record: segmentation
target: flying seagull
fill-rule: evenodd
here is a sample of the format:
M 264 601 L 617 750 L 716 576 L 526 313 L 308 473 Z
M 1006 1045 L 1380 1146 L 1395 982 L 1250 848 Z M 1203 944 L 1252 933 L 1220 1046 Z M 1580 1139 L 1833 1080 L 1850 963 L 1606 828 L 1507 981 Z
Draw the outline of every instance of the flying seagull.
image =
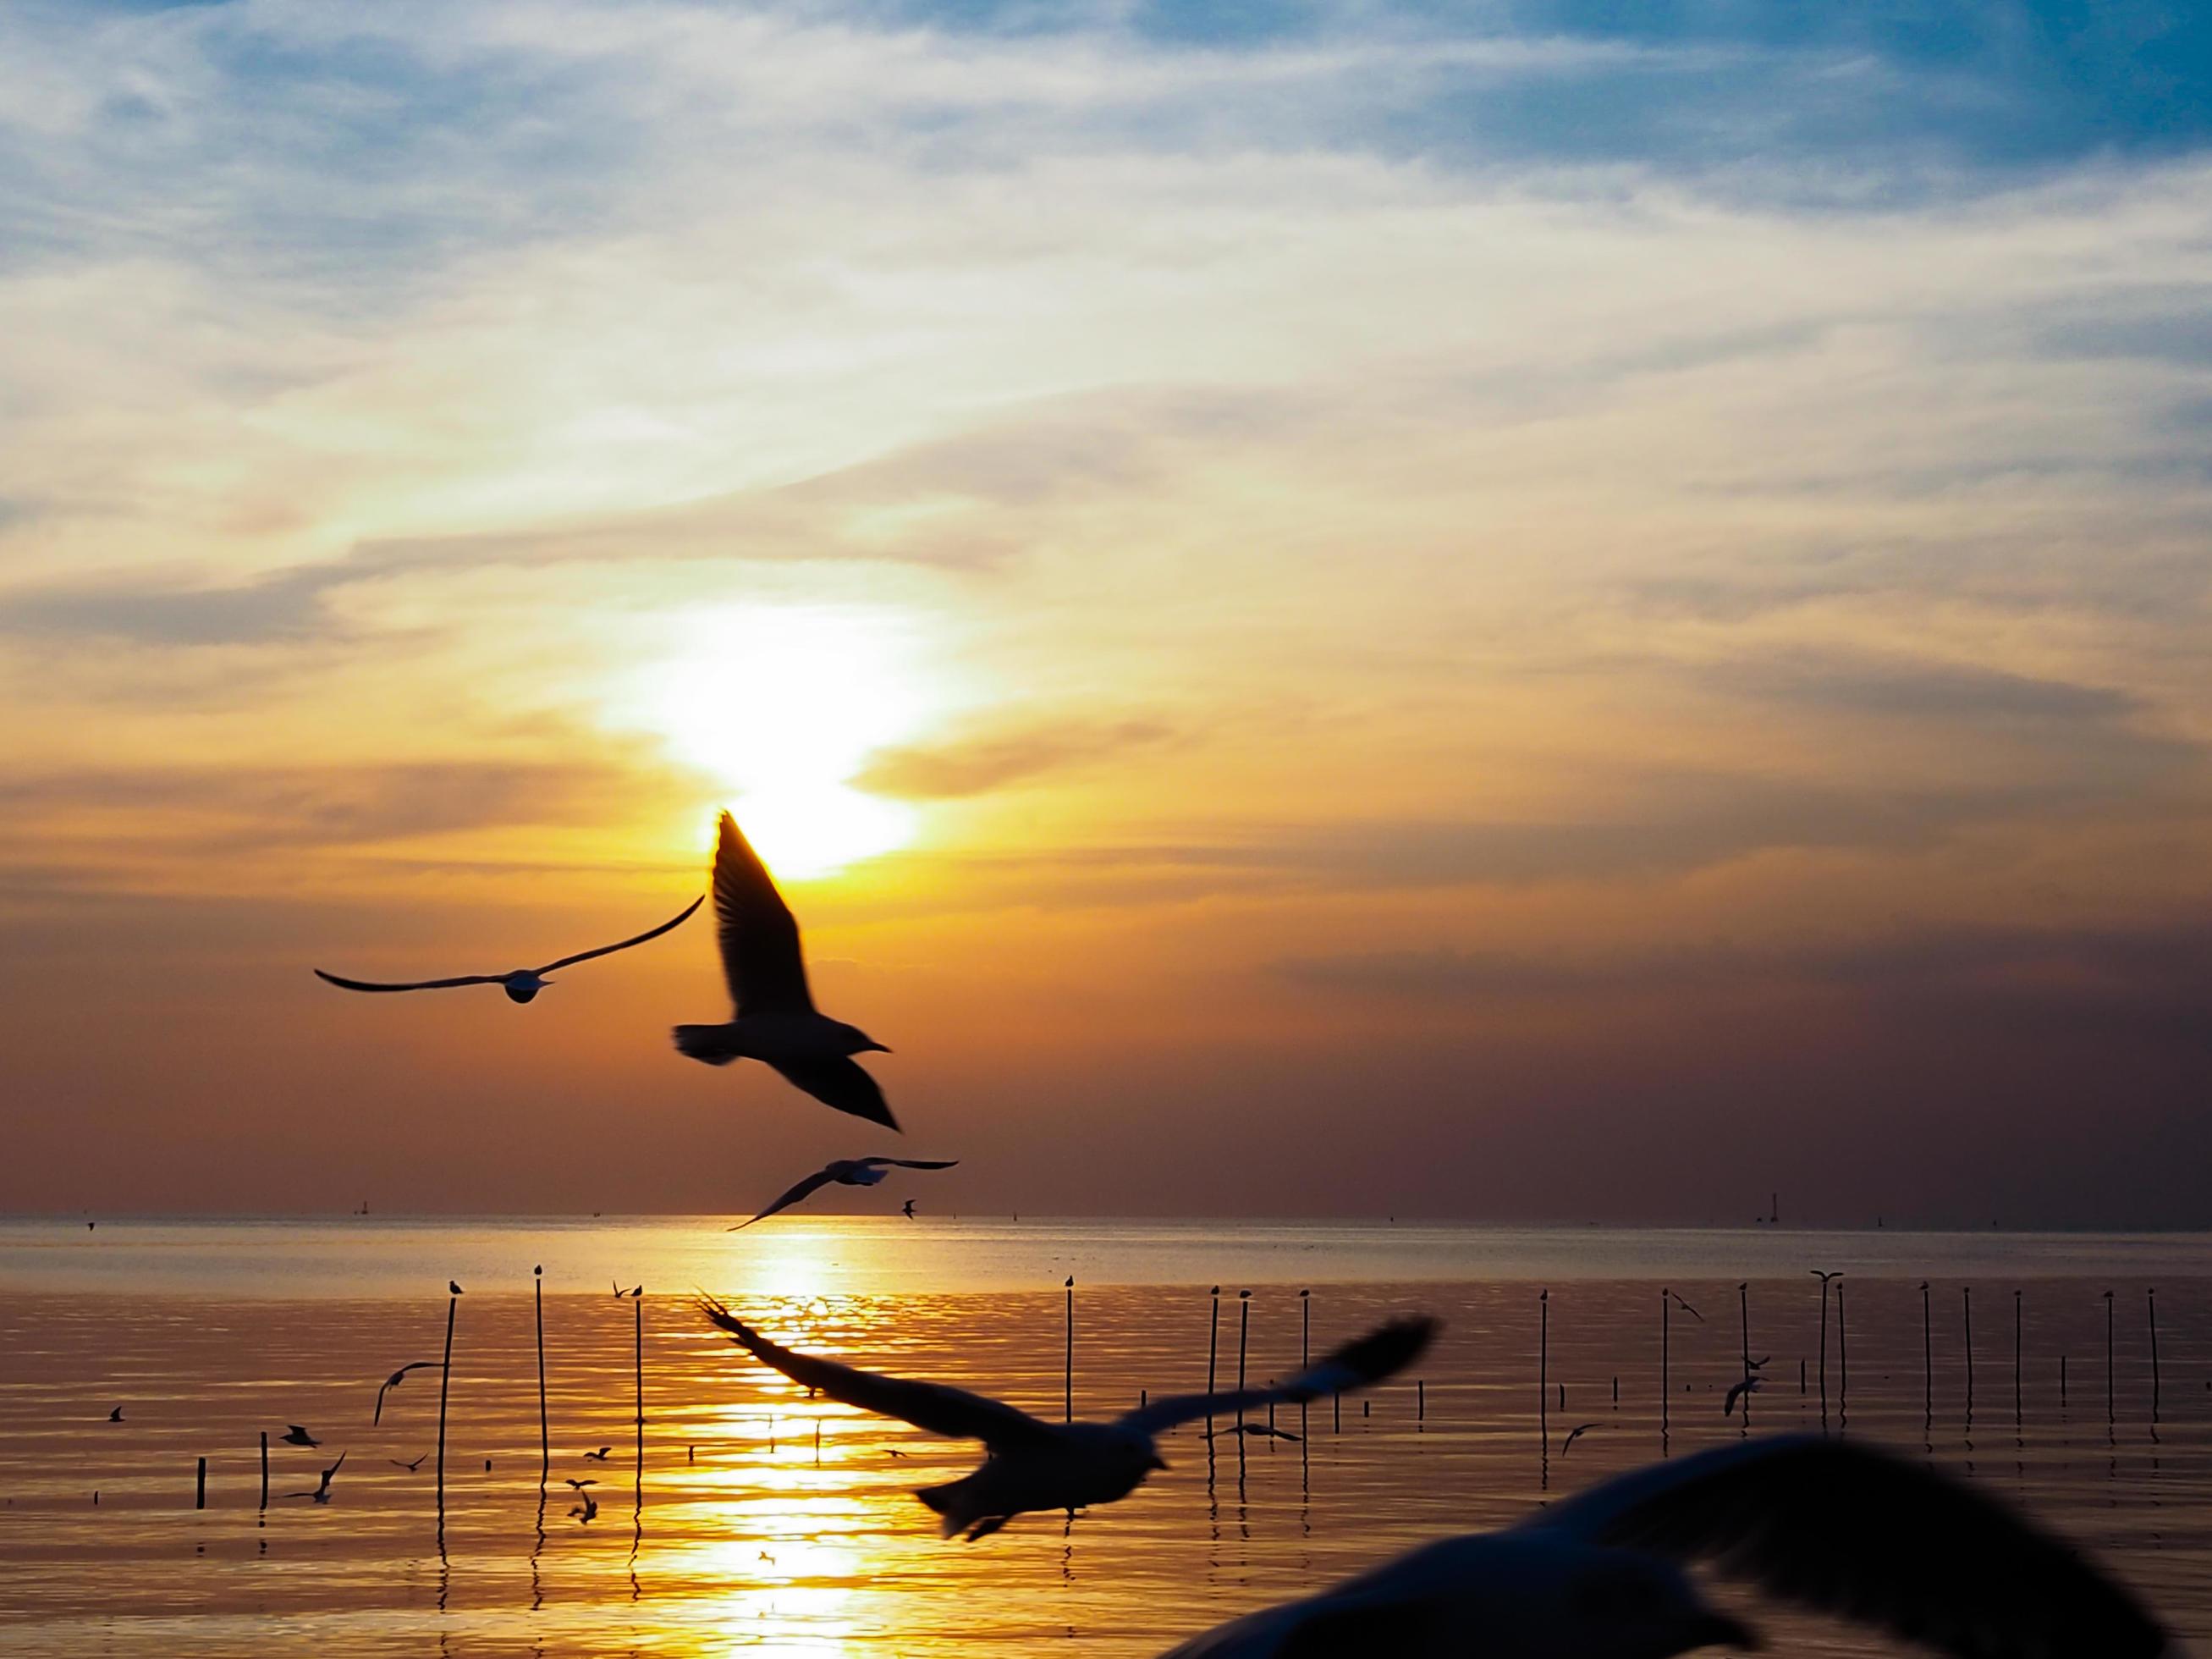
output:
M 817 1012 L 809 991 L 797 924 L 762 861 L 726 811 L 720 816 L 713 884 L 722 960 L 736 1017 L 724 1024 L 682 1024 L 673 1029 L 676 1048 L 685 1055 L 717 1066 L 743 1058 L 760 1059 L 799 1089 L 833 1108 L 896 1130 L 899 1127 L 874 1079 L 851 1057 L 857 1053 L 889 1051 L 855 1027 Z
M 338 1460 L 332 1465 L 321 1471 L 319 1487 L 311 1492 L 304 1491 L 284 1494 L 286 1498 L 308 1498 L 317 1504 L 327 1504 L 330 1499 L 331 1480 L 345 1460 L 346 1454 L 342 1452 Z
M 944 1537 L 962 1534 L 971 1542 L 998 1530 L 1023 1511 L 1069 1510 L 1113 1502 L 1132 1493 L 1153 1470 L 1167 1467 L 1156 1449 L 1155 1437 L 1180 1424 L 1211 1415 L 1231 1415 L 1278 1401 L 1294 1403 L 1370 1386 L 1397 1372 L 1426 1350 L 1438 1322 L 1425 1316 L 1396 1320 L 1336 1350 L 1287 1383 L 1219 1394 L 1177 1396 L 1140 1407 L 1110 1422 L 1053 1425 L 981 1395 L 951 1387 L 873 1374 L 787 1350 L 763 1338 L 710 1297 L 699 1303 L 709 1320 L 764 1363 L 796 1382 L 846 1404 L 910 1423 L 932 1433 L 982 1441 L 987 1461 L 960 1480 L 920 1490 L 915 1497 L 941 1516 Z
M 957 1160 L 937 1161 L 872 1157 L 864 1158 L 835 1160 L 792 1186 L 750 1220 L 726 1231 L 739 1231 L 792 1206 L 825 1185 L 832 1183 L 859 1187 L 874 1186 L 886 1178 L 891 1168 L 939 1170 L 956 1166 Z M 910 1216 L 912 1200 L 908 1200 L 906 1212 Z
M 589 1478 L 584 1479 L 567 1478 L 565 1482 L 580 1494 L 587 1487 L 599 1483 L 594 1479 Z
M 579 1519 L 581 1523 L 587 1524 L 596 1518 L 599 1510 L 597 1500 L 591 1493 L 580 1493 L 581 1503 L 569 1510 L 569 1515 Z
M 318 1446 L 320 1443 L 303 1426 L 290 1424 L 286 1433 L 280 1438 L 283 1443 L 311 1448 Z
M 704 901 L 698 898 L 675 917 L 644 933 L 622 941 L 568 956 L 534 969 L 516 969 L 503 974 L 474 975 L 414 982 L 369 982 L 342 977 L 316 968 L 317 976 L 335 986 L 358 992 L 388 993 L 495 984 L 501 987 L 509 999 L 519 1005 L 531 1002 L 551 981 L 545 976 L 559 969 L 641 945 L 665 933 L 686 921 Z
M 1577 1425 L 1570 1431 L 1560 1446 L 1560 1455 L 1563 1458 L 1578 1438 L 1587 1432 L 1601 1425 L 1598 1423 L 1591 1422 Z
M 1209 1431 L 1200 1437 L 1209 1440 L 1224 1436 L 1275 1439 L 1295 1443 L 1301 1440 L 1300 1435 L 1257 1422 L 1234 1425 Z
M 613 1448 L 603 1445 L 595 1450 L 584 1452 L 583 1456 L 587 1461 L 605 1462 Z
M 1684 1568 L 1702 1562 L 1782 1601 L 1858 1622 L 1956 1659 L 2150 1659 L 2171 1650 L 2167 1634 L 2134 1596 L 2062 1541 L 1949 1477 L 1858 1443 L 1788 1436 L 1741 1443 L 1607 1480 L 1508 1529 L 1433 1542 L 1314 1596 L 1242 1617 L 1177 1646 L 1165 1659 L 1268 1659 L 1375 1653 L 1401 1659 L 1459 1659 L 1479 1640 L 1486 1659 L 1665 1659 L 1711 1645 L 1760 1647 L 1758 1632 L 1705 1601 Z
M 1705 1322 L 1702 1315 L 1678 1293 L 1670 1292 L 1674 1304 L 1700 1323 Z
M 617 1281 L 611 1281 L 613 1297 L 617 1299 L 622 1299 L 625 1297 L 641 1298 L 642 1290 L 641 1284 L 626 1290 L 620 1286 Z
M 380 1424 L 380 1414 L 386 1395 L 389 1390 L 400 1385 L 406 1375 L 415 1370 L 439 1368 L 441 1362 L 411 1362 L 396 1370 L 380 1385 L 372 1424 Z
M 1762 1379 L 1756 1376 L 1750 1376 L 1730 1386 L 1726 1394 L 1723 1408 L 1724 1416 L 1732 1416 L 1739 1400 L 1753 1392 L 1759 1391 L 1762 1386 Z
M 901 1212 L 905 1218 L 911 1219 L 916 1218 L 915 1209 L 915 1200 L 910 1198 L 903 1201 Z
M 404 1462 L 398 1460 L 386 1459 L 392 1467 L 399 1468 L 410 1473 L 416 1471 L 422 1463 L 429 1455 L 427 1451 L 411 1462 Z

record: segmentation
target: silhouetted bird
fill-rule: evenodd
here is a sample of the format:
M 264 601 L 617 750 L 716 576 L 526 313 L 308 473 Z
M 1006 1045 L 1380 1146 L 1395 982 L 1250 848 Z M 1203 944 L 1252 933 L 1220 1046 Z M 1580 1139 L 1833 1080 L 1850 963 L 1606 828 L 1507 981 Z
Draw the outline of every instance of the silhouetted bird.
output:
M 1740 1443 L 1607 1480 L 1506 1530 L 1433 1542 L 1314 1596 L 1238 1618 L 1176 1647 L 1165 1659 L 1280 1659 L 1375 1654 L 1395 1659 L 1455 1659 L 1479 1650 L 1486 1659 L 1664 1659 L 1711 1645 L 1754 1649 L 1765 1644 L 1745 1622 L 1708 1604 L 1684 1568 L 1701 1562 L 1787 1603 L 1859 1622 L 1959 1659 L 2149 1659 L 2170 1650 L 2167 1634 L 2132 1595 L 2057 1539 L 1951 1478 L 1856 1443 L 1796 1436 Z
M 580 1493 L 586 1488 L 599 1483 L 594 1479 L 591 1478 L 580 1479 L 568 1478 L 565 1482 Z
M 313 970 L 319 977 L 337 987 L 360 992 L 386 993 L 493 984 L 500 985 L 512 1001 L 526 1005 L 552 981 L 545 977 L 556 970 L 638 945 L 666 933 L 689 918 L 704 901 L 697 898 L 677 916 L 642 933 L 621 942 L 568 956 L 535 969 L 517 969 L 503 974 L 476 975 L 406 983 L 370 982 L 340 977 L 319 969 Z
M 284 1494 L 286 1498 L 308 1498 L 317 1504 L 327 1504 L 330 1499 L 331 1481 L 345 1460 L 346 1454 L 342 1452 L 338 1460 L 332 1465 L 322 1470 L 318 1488 L 311 1492 L 304 1491 Z
M 583 1455 L 586 1461 L 606 1461 L 611 1450 L 611 1447 L 604 1445 L 595 1450 L 586 1452 Z
M 283 1443 L 309 1448 L 318 1447 L 320 1442 L 301 1425 L 291 1425 L 281 1439 Z
M 599 1506 L 595 1498 L 590 1493 L 582 1493 L 582 1504 L 571 1509 L 568 1513 L 572 1516 L 578 1518 L 581 1523 L 587 1524 L 595 1518 L 599 1511 Z
M 112 1410 L 107 1419 L 107 1422 L 118 1424 L 125 1421 L 124 1415 L 124 1408 L 119 1405 Z
M 1278 1439 L 1295 1443 L 1302 1438 L 1297 1434 L 1279 1429 L 1268 1425 L 1255 1422 L 1241 1425 L 1234 1425 L 1208 1431 L 1200 1437 L 1208 1440 L 1224 1436 Z
M 379 1388 L 373 1419 L 373 1425 L 380 1424 L 380 1414 L 386 1395 L 389 1390 L 400 1385 L 406 1375 L 416 1369 L 438 1369 L 441 1362 L 411 1362 L 402 1366 L 391 1374 Z
M 456 1280 L 449 1279 L 449 1293 L 456 1297 L 464 1293 L 462 1289 Z
M 1731 1416 L 1739 1400 L 1751 1393 L 1759 1391 L 1762 1386 L 1762 1379 L 1752 1375 L 1735 1383 L 1727 1390 L 1723 1408 L 1724 1416 Z
M 727 1231 L 738 1231 L 787 1209 L 829 1183 L 866 1188 L 884 1182 L 891 1169 L 940 1170 L 956 1166 L 957 1160 L 933 1161 L 873 1157 L 862 1158 L 835 1160 L 791 1186 L 769 1206 L 748 1221 Z M 910 1200 L 907 1213 L 912 1213 Z
M 404 1462 L 398 1460 L 386 1460 L 393 1467 L 399 1468 L 410 1473 L 416 1471 L 429 1455 L 427 1451 L 411 1462 Z
M 1698 1322 L 1705 1322 L 1702 1315 L 1677 1293 L 1670 1292 L 1674 1304 Z
M 736 1017 L 726 1024 L 678 1025 L 672 1035 L 680 1053 L 717 1066 L 744 1057 L 762 1060 L 795 1086 L 834 1109 L 898 1129 L 877 1082 L 851 1057 L 857 1053 L 889 1050 L 856 1028 L 817 1012 L 809 991 L 797 925 L 767 870 L 726 811 L 720 817 L 712 891 L 719 920 L 720 953 Z
M 611 1281 L 613 1286 L 613 1295 L 616 1299 L 621 1299 L 625 1297 L 641 1298 L 642 1288 L 641 1284 L 625 1291 L 617 1282 Z
M 1585 1433 L 1601 1425 L 1596 1422 L 1582 1424 L 1571 1430 L 1565 1437 L 1560 1447 L 1560 1455 L 1564 1457 L 1578 1438 Z
M 958 1389 L 872 1374 L 785 1349 L 759 1335 L 717 1302 L 702 1297 L 699 1305 L 710 1320 L 758 1358 L 793 1380 L 848 1405 L 908 1422 L 931 1432 L 983 1442 L 988 1458 L 975 1471 L 959 1480 L 921 1490 L 915 1496 L 941 1517 L 944 1536 L 964 1534 L 970 1542 L 995 1532 L 1022 1511 L 1073 1509 L 1116 1501 L 1134 1491 L 1153 1470 L 1166 1468 L 1155 1446 L 1156 1436 L 1180 1424 L 1211 1415 L 1230 1415 L 1277 1401 L 1294 1403 L 1365 1388 L 1398 1372 L 1426 1349 L 1438 1324 L 1427 1316 L 1398 1320 L 1341 1347 L 1286 1384 L 1220 1394 L 1180 1396 L 1153 1403 L 1106 1423 L 1049 1424 L 996 1401 Z
M 901 1212 L 905 1218 L 911 1219 L 915 1218 L 915 1200 L 910 1198 L 903 1201 Z

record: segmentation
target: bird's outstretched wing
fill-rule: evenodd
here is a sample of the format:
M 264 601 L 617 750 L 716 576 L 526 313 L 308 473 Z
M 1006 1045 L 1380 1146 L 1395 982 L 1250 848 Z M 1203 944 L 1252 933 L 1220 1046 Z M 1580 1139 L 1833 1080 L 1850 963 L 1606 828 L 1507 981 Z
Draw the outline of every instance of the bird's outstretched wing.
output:
M 1723 1574 L 1752 1583 L 1778 1599 L 1873 1626 L 1958 1659 L 2073 1659 L 2087 1654 L 2144 1659 L 2169 1651 L 2166 1634 L 2132 1594 L 2059 1540 L 1977 1492 L 1932 1470 L 1860 1443 L 1792 1435 L 1747 1442 L 1610 1480 L 1529 1519 L 1522 1527 L 1560 1531 L 1595 1543 L 1710 1562 Z
M 548 963 L 534 971 L 541 975 L 564 968 L 638 945 L 666 933 L 690 918 L 704 901 L 703 895 L 673 918 L 643 933 L 617 943 L 577 953 Z
M 356 992 L 386 993 L 503 983 L 506 976 L 500 975 L 477 975 L 405 983 L 387 983 L 364 981 L 342 977 L 315 968 L 315 975 L 333 985 Z
M 441 1362 L 411 1362 L 395 1370 L 379 1388 L 372 1425 L 380 1424 L 380 1414 L 386 1395 L 391 1389 L 399 1385 L 407 1374 L 416 1369 L 435 1368 Z
M 807 1012 L 814 1009 L 806 980 L 797 924 L 768 871 L 726 811 L 720 816 L 713 886 L 725 974 L 736 1011 L 740 1017 L 765 1012 Z
M 740 1231 L 792 1206 L 832 1181 L 833 1176 L 827 1169 L 813 1173 L 793 1184 L 767 1206 L 746 1222 L 725 1231 Z
M 849 1056 L 805 1060 L 769 1060 L 769 1065 L 794 1086 L 834 1109 L 898 1131 L 900 1127 L 887 1105 L 879 1085 L 868 1073 Z
M 855 1161 L 865 1165 L 881 1167 L 895 1167 L 923 1170 L 940 1170 L 957 1166 L 958 1160 L 946 1160 L 941 1161 L 909 1159 L 884 1157 L 868 1157 Z
M 697 1303 L 705 1316 L 763 1363 L 799 1383 L 851 1406 L 905 1421 L 934 1434 L 981 1441 L 994 1451 L 1055 1443 L 1057 1431 L 1014 1407 L 957 1388 L 874 1374 L 787 1350 L 760 1335 L 713 1298 L 702 1296 Z
M 1124 1414 L 1118 1422 L 1152 1435 L 1188 1420 L 1261 1407 L 1272 1401 L 1296 1403 L 1333 1393 L 1349 1393 L 1379 1382 L 1411 1364 L 1426 1349 L 1441 1324 L 1434 1317 L 1419 1316 L 1395 1320 L 1336 1349 L 1304 1372 L 1279 1385 L 1261 1389 L 1169 1397 Z

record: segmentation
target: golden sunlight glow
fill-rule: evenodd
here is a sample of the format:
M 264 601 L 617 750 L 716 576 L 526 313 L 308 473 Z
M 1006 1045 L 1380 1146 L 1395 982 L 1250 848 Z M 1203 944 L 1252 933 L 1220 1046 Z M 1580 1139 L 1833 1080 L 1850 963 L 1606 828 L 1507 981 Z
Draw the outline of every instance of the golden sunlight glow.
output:
M 662 736 L 674 756 L 720 780 L 732 793 L 732 808 L 763 858 L 778 876 L 803 878 L 832 872 L 854 861 L 905 845 L 916 828 L 913 808 L 867 794 L 850 782 L 873 751 L 910 737 L 935 704 L 915 668 L 905 630 L 886 615 L 852 609 L 794 605 L 737 605 L 693 613 L 682 623 L 678 650 L 641 676 L 629 715 Z

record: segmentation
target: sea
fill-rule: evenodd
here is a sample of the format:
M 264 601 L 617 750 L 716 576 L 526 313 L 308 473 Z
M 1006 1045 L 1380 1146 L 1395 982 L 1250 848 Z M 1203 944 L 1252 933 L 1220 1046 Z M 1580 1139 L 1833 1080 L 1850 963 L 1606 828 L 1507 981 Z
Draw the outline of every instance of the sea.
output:
M 0 1652 L 19 1656 L 459 1655 L 1155 1656 L 1221 1619 L 1314 1589 L 1431 1538 L 1503 1525 L 1613 1474 L 1753 1435 L 1823 1431 L 1883 1445 L 1951 1473 L 2060 1532 L 2133 1586 L 2186 1641 L 2212 1653 L 2212 1246 L 2206 1236 L 1494 1228 L 1402 1224 L 791 1215 L 733 1234 L 725 1217 L 0 1219 Z M 734 1347 L 699 1315 L 699 1293 L 720 1297 L 785 1344 L 868 1368 L 975 1388 L 1047 1419 L 1116 1414 L 1150 1396 L 1273 1378 L 1395 1312 L 1435 1313 L 1444 1331 L 1413 1371 L 1369 1395 L 1274 1411 L 1275 1439 L 1182 1428 L 1162 1443 L 1169 1467 L 1124 1502 L 1075 1515 L 1028 1516 L 979 1543 L 942 1540 L 913 1489 L 965 1473 L 977 1451 L 804 1392 Z M 1715 1586 L 1785 1652 L 1841 1656 L 1903 1652 L 1886 1639 Z M 1747 1414 L 1723 1409 L 1748 1358 L 1763 1361 Z

